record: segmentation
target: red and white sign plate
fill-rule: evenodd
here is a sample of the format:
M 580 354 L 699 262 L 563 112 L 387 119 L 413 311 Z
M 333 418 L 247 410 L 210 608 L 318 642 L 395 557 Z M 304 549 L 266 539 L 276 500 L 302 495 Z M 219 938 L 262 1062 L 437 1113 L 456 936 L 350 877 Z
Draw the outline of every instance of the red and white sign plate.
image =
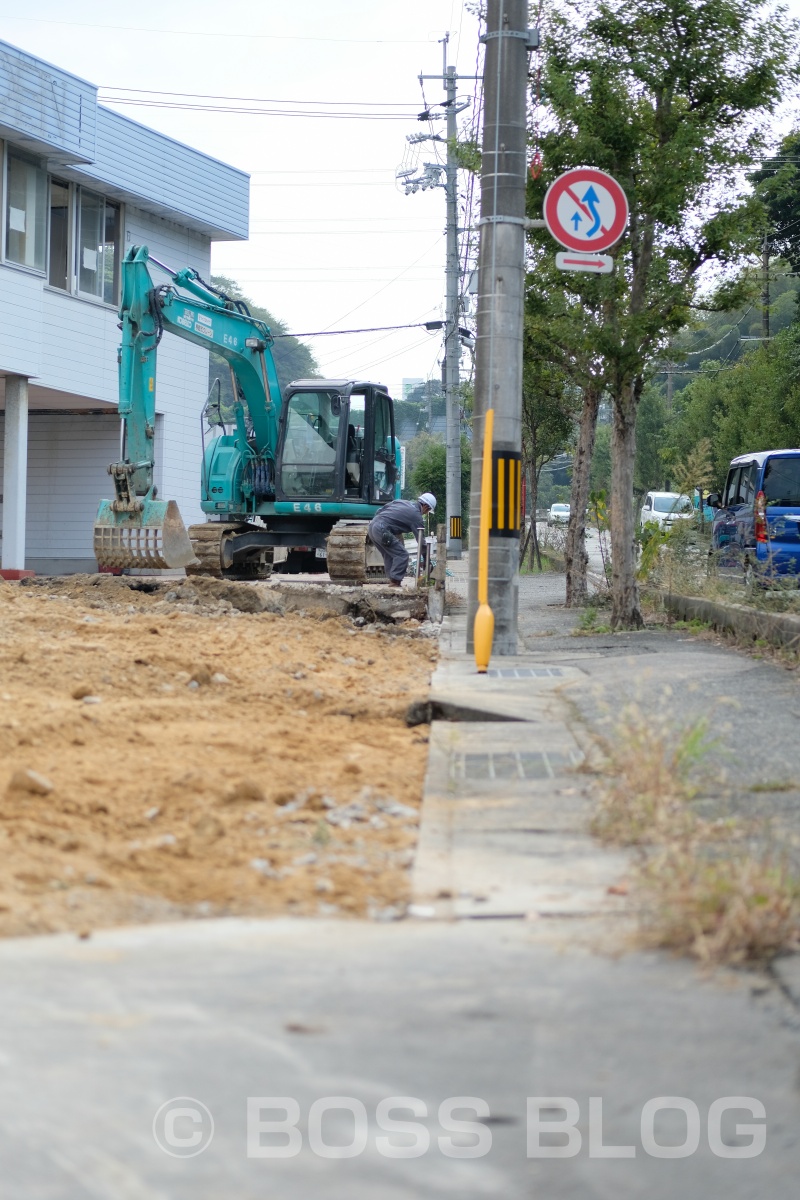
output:
M 596 255 L 574 251 L 570 252 L 557 252 L 556 257 L 556 265 L 558 269 L 569 271 L 605 274 L 611 273 L 614 261 L 612 257 L 605 255 Z
M 598 254 L 614 246 L 624 231 L 628 218 L 627 198 L 619 183 L 607 173 L 591 167 L 581 167 L 564 172 L 550 185 L 545 196 L 543 214 L 547 228 L 553 237 L 569 250 Z

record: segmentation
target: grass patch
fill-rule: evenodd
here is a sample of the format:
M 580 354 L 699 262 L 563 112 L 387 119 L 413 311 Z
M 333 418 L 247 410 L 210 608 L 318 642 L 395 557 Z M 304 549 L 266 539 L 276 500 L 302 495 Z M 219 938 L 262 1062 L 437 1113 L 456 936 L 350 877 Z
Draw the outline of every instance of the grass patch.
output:
M 711 859 L 685 847 L 668 846 L 646 861 L 639 874 L 645 902 L 642 925 L 644 939 L 648 945 L 684 952 L 707 963 L 735 965 L 767 961 L 779 953 L 800 948 L 800 881 L 780 862 L 743 855 Z
M 636 705 L 626 706 L 610 738 L 603 743 L 605 784 L 590 827 L 594 835 L 607 843 L 640 848 L 633 876 L 633 888 L 640 909 L 642 941 L 647 945 L 675 950 L 713 964 L 761 963 L 784 951 L 800 949 L 800 881 L 774 851 L 749 852 L 752 831 L 741 820 L 709 821 L 698 816 L 691 803 L 701 792 L 696 780 L 698 769 L 711 746 L 705 722 L 675 731 L 665 719 L 646 717 Z M 795 785 L 789 781 L 769 781 L 752 787 L 750 791 L 792 790 Z
M 697 820 L 687 803 L 696 795 L 689 778 L 690 772 L 709 747 L 706 722 L 673 735 L 665 719 L 645 717 L 637 705 L 628 705 L 623 711 L 611 740 L 605 744 L 607 783 L 592 822 L 591 832 L 604 841 L 626 846 L 650 844 L 654 840 L 665 840 L 686 836 L 694 831 Z
M 757 783 L 750 786 L 748 790 L 752 793 L 769 793 L 788 792 L 798 790 L 798 784 L 792 780 L 768 780 L 761 783 Z
M 573 636 L 587 636 L 610 633 L 612 632 L 610 625 L 598 620 L 598 614 L 597 607 L 593 605 L 588 605 L 581 615 L 578 624 L 572 631 Z

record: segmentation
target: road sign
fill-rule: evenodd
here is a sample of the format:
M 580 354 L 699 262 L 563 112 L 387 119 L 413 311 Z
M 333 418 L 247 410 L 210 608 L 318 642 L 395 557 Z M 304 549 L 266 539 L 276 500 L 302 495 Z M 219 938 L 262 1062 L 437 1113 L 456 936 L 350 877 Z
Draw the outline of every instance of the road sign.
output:
M 622 235 L 628 220 L 628 204 L 624 191 L 616 180 L 605 172 L 589 167 L 581 167 L 564 172 L 551 184 L 545 196 L 543 214 L 548 230 L 555 239 L 570 250 L 577 251 L 600 252 L 614 246 Z
M 571 252 L 560 252 L 556 254 L 556 265 L 560 270 L 579 272 L 606 274 L 612 272 L 614 260 L 609 255 L 590 254 L 573 251 Z

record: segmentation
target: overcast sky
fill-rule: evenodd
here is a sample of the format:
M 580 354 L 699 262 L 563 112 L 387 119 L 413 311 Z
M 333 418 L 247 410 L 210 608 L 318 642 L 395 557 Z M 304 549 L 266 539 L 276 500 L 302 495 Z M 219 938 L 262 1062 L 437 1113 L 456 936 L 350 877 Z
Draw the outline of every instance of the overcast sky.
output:
M 415 119 L 424 106 L 418 75 L 442 73 L 442 49 L 437 41 L 450 31 L 450 60 L 463 75 L 474 75 L 478 42 L 477 22 L 460 0 L 259 0 L 162 0 L 158 5 L 113 5 L 95 0 L 34 0 L 25 6 L 0 0 L 0 38 L 101 86 L 100 98 L 105 104 L 118 89 L 142 89 L 270 101 L 268 109 L 357 114 L 349 117 L 234 114 L 169 107 L 109 105 L 119 111 L 251 173 L 250 240 L 246 243 L 216 243 L 212 251 L 212 270 L 234 277 L 255 301 L 267 307 L 294 332 L 403 324 L 441 317 L 443 308 L 445 196 L 441 188 L 405 197 L 395 182 L 395 170 L 409 151 L 405 136 L 426 128 Z M 309 339 L 324 374 L 366 377 L 384 382 L 399 396 L 402 376 L 440 376 L 441 335 L 413 329 L 391 333 Z M 216 101 L 128 92 L 130 98 L 207 106 Z M 445 98 L 439 80 L 424 83 L 427 103 Z M 458 93 L 472 99 L 476 83 L 465 79 Z

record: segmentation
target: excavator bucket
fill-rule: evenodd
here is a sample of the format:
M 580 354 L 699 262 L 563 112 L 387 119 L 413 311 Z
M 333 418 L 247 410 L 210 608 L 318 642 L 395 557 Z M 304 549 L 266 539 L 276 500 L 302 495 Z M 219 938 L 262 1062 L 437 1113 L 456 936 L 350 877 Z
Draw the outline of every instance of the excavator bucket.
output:
M 192 545 L 175 501 L 144 500 L 140 512 L 115 511 L 110 501 L 101 501 L 94 527 L 94 552 L 100 568 L 131 568 L 172 569 L 184 567 L 196 561 Z

